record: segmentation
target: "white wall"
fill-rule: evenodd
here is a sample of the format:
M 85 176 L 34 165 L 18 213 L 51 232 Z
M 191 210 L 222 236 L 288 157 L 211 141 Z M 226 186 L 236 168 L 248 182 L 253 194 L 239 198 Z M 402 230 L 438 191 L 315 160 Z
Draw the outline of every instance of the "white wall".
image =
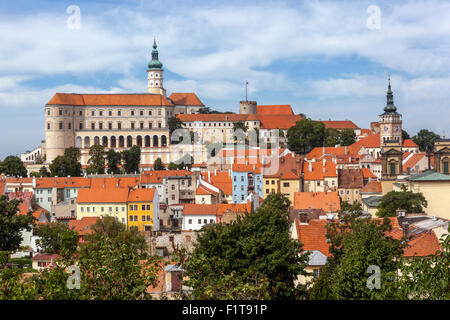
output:
M 182 230 L 199 230 L 206 224 L 210 224 L 211 219 L 213 223 L 216 223 L 216 215 L 210 215 L 200 214 L 198 215 L 184 215 L 183 218 L 183 223 Z M 189 220 L 193 220 L 191 224 L 189 224 Z M 207 221 L 207 223 L 204 223 L 205 218 Z M 198 221 L 200 218 L 201 222 L 199 223 Z

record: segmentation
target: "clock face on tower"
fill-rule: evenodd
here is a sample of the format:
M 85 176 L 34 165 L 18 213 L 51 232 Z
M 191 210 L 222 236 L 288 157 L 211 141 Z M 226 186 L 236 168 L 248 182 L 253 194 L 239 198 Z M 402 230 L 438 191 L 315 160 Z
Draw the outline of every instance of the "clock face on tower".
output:
M 399 130 L 399 126 L 395 126 L 394 129 L 397 133 Z
M 387 127 L 389 126 L 384 126 L 384 128 L 383 128 L 385 132 L 387 132 L 389 128 Z

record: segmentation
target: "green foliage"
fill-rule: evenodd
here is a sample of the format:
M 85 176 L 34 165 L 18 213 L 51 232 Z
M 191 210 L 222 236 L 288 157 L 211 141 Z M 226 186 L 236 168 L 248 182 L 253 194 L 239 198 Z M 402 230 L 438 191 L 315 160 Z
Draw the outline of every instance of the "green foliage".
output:
M 326 138 L 326 133 L 325 126 L 322 122 L 316 121 L 306 118 L 304 118 L 296 123 L 293 127 L 289 128 L 287 134 L 288 148 L 293 151 L 299 154 L 309 153 L 315 147 L 323 146 Z
M 89 162 L 89 166 L 87 169 L 87 173 L 90 174 L 104 174 L 105 172 L 105 167 L 104 169 L 105 161 L 105 153 L 104 146 L 102 145 L 92 145 L 89 150 L 90 160 L 89 158 L 88 164 Z
M 236 131 L 240 129 L 244 131 L 245 132 L 247 132 L 248 128 L 248 126 L 244 123 L 246 122 L 240 121 L 233 123 L 233 131 Z
M 28 300 L 35 299 L 37 291 L 36 286 L 32 283 L 22 281 L 21 270 L 17 269 L 3 269 L 0 273 L 0 300 Z
M 193 162 L 194 164 L 194 159 L 191 155 L 187 154 L 186 153 L 183 157 L 175 161 L 171 167 L 169 163 L 169 165 L 168 169 L 171 170 L 182 170 L 186 168 L 189 170 L 191 169 Z M 175 169 L 170 169 L 170 167 L 174 168 Z
M 121 169 L 117 166 L 120 164 L 122 156 L 120 152 L 116 152 L 114 149 L 110 149 L 106 154 L 106 155 L 108 170 L 107 169 L 108 174 L 119 174 Z
M 332 256 L 328 258 L 327 264 L 323 273 L 312 289 L 311 298 L 348 299 L 382 299 L 390 297 L 390 290 L 392 281 L 400 265 L 404 245 L 400 241 L 386 235 L 391 228 L 389 219 L 378 220 L 361 217 L 361 211 L 355 210 L 353 213 L 341 216 L 341 222 L 336 221 L 327 225 L 327 237 L 330 241 L 330 252 Z M 381 289 L 368 289 L 367 282 L 370 275 L 366 270 L 370 265 L 379 266 L 381 273 Z
M 344 129 L 339 132 L 339 144 L 342 146 L 348 146 L 352 144 L 356 141 L 356 135 L 353 129 Z
M 57 156 L 52 162 L 49 167 L 51 174 L 51 176 L 66 177 L 68 176 L 75 177 L 81 176 L 82 172 L 82 168 L 79 162 L 80 154 L 80 150 L 75 147 L 66 148 L 63 156 Z
M 225 111 L 227 112 L 222 112 L 215 110 L 211 110 L 210 107 L 203 107 L 205 108 L 200 108 L 198 113 L 201 114 L 234 114 L 234 112 L 233 112 Z
M 55 222 L 51 223 L 43 224 L 39 225 L 37 229 L 37 234 L 40 238 L 40 245 L 44 252 L 49 253 L 53 253 L 62 254 L 70 256 L 75 252 L 77 248 L 78 238 L 78 233 L 75 231 L 69 229 L 66 224 L 62 223 Z
M 27 177 L 27 171 L 23 163 L 19 157 L 15 156 L 8 156 L 1 162 L 0 163 L 0 171 L 4 174 L 9 176 L 26 177 Z
M 378 207 L 377 216 L 382 217 L 396 217 L 396 209 L 401 209 L 406 210 L 406 213 L 423 213 L 423 208 L 427 208 L 427 202 L 422 193 L 414 193 L 410 191 L 402 190 L 404 191 L 398 192 L 393 191 L 389 192 L 382 197 L 380 203 Z
M 128 150 L 124 150 L 122 154 L 122 157 L 124 161 L 124 164 L 123 164 L 125 172 L 129 174 L 132 173 L 139 172 L 140 159 L 141 155 L 141 151 L 139 146 L 134 145 Z
M 404 259 L 401 270 L 399 282 L 399 288 L 395 288 L 400 292 L 402 299 L 426 300 L 450 300 L 450 273 L 449 269 L 450 263 L 450 234 L 445 234 L 441 238 L 441 245 L 442 249 L 429 257 L 415 257 L 411 259 Z M 448 231 L 450 233 L 450 225 Z
M 47 167 L 43 166 L 42 166 L 39 171 L 39 176 L 42 177 L 50 177 L 50 173 L 47 169 Z
M 158 157 L 155 161 L 153 166 L 154 170 L 165 170 L 165 167 L 162 162 L 161 158 Z
M 176 144 L 180 142 L 181 142 L 182 138 L 180 135 L 179 140 L 180 141 L 172 141 L 171 136 L 172 138 L 172 134 L 175 130 L 183 128 L 183 123 L 179 118 L 175 117 L 170 117 L 168 121 L 169 131 L 170 140 L 172 144 Z
M 440 136 L 431 131 L 425 129 L 421 129 L 415 136 L 414 135 L 412 139 L 419 147 L 420 151 L 428 153 L 432 153 L 434 150 L 434 144 L 436 140 L 440 139 Z
M 402 131 L 402 140 L 410 139 L 410 136 L 407 131 L 403 130 Z
M 0 198 L 0 250 L 5 251 L 15 251 L 20 248 L 20 244 L 22 241 L 22 230 L 25 229 L 29 232 L 31 229 L 31 225 L 34 224 L 35 218 L 29 213 L 26 215 L 19 214 L 18 204 L 22 201 L 15 199 L 8 201 L 8 196 L 2 195 Z
M 301 244 L 297 241 L 290 238 L 289 233 L 290 224 L 287 218 L 286 206 L 290 201 L 283 196 L 272 194 L 267 197 L 263 204 L 257 211 L 244 217 L 229 225 L 215 225 L 202 230 L 197 239 L 194 251 L 182 264 L 188 278 L 187 285 L 193 288 L 193 299 L 295 299 L 303 297 L 305 288 L 300 285 L 295 285 L 294 281 L 298 275 L 305 274 L 304 268 L 307 262 L 307 255 L 302 254 Z

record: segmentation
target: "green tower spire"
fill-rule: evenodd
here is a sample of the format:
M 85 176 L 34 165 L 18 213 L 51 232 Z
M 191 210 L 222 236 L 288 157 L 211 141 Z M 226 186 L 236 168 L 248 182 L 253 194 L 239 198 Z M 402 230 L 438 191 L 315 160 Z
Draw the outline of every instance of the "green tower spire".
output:
M 151 69 L 161 69 L 163 65 L 158 59 L 158 53 L 157 46 L 155 38 L 154 40 L 152 54 L 152 59 L 148 64 L 148 68 Z
M 388 78 L 389 84 L 388 83 L 387 98 L 387 103 L 385 108 L 384 109 L 385 113 L 396 113 L 397 109 L 394 104 L 393 99 L 393 93 L 391 89 L 390 79 L 390 75 Z

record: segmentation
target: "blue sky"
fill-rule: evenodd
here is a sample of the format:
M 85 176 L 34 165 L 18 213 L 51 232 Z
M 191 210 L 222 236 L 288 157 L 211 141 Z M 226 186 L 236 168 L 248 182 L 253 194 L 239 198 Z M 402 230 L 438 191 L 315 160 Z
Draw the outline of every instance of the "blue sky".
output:
M 395 105 L 403 116 L 404 128 L 412 135 L 422 128 L 430 129 L 439 134 L 450 133 L 450 3 L 446 1 L 251 1 L 148 1 L 144 0 L 38 1 L 17 0 L 0 2 L 0 105 L 2 109 L 0 144 L 0 158 L 34 148 L 45 138 L 44 123 L 44 106 L 56 92 L 94 93 L 146 92 L 146 64 L 150 58 L 151 46 L 156 36 L 165 72 L 165 86 L 168 92 L 195 92 L 206 105 L 219 110 L 238 111 L 238 101 L 245 97 L 245 81 L 249 80 L 249 98 L 261 104 L 290 104 L 296 113 L 303 113 L 314 119 L 352 120 L 362 128 L 368 128 L 371 121 L 376 121 L 385 104 L 387 74 L 391 74 Z M 71 5 L 79 6 L 81 12 L 80 29 L 68 29 L 67 21 L 71 15 L 66 10 Z M 374 5 L 380 8 L 379 28 L 369 28 L 373 12 L 367 9 Z

